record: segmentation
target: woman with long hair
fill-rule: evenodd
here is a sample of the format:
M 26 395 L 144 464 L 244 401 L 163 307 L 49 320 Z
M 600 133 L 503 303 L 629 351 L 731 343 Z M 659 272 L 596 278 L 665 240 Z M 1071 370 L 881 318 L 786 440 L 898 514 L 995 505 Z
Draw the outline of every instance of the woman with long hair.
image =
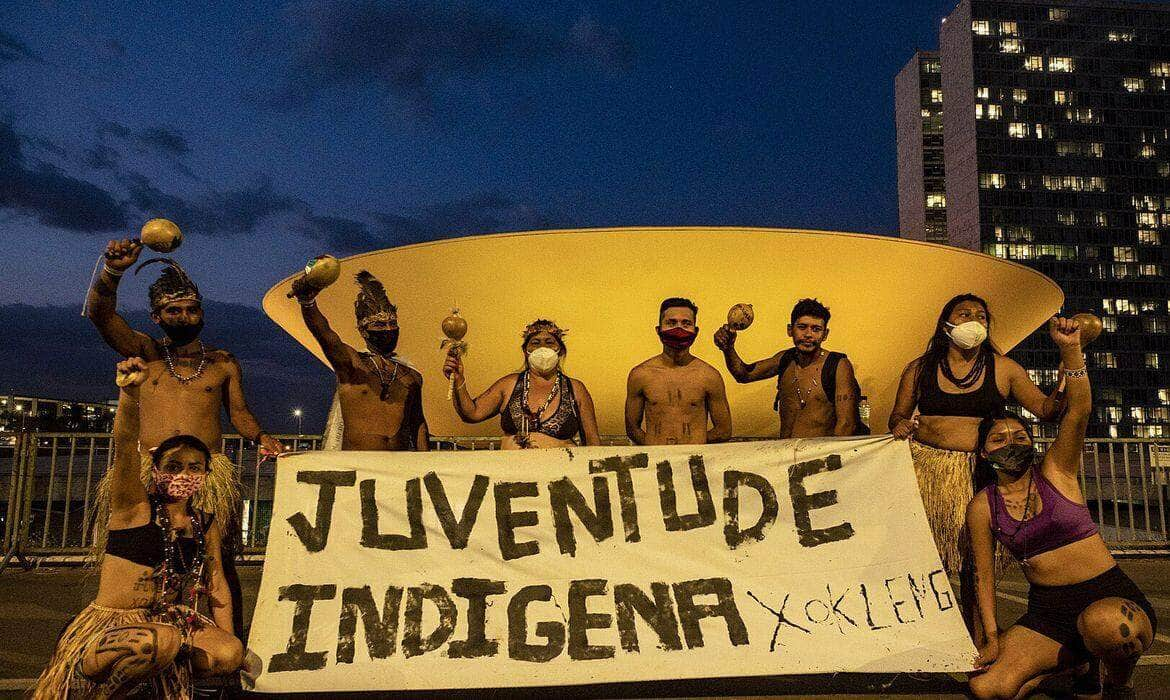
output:
M 965 555 L 970 546 L 964 530 L 965 506 L 974 493 L 974 473 L 978 426 L 983 417 L 1002 412 L 1010 398 L 1041 419 L 1055 418 L 1061 408 L 1059 390 L 1046 397 L 1019 364 L 996 351 L 990 339 L 992 317 L 986 301 L 973 294 L 961 294 L 945 303 L 924 354 L 910 362 L 902 374 L 893 410 L 889 418 L 889 427 L 896 439 L 912 438 L 910 444 L 921 496 L 944 568 L 950 574 L 959 574 L 961 610 L 969 626 L 973 624 L 972 568 Z
M 467 388 L 462 359 L 457 353 L 449 353 L 443 369 L 446 378 L 454 378 L 456 387 L 453 396 L 454 408 L 462 420 L 468 423 L 478 423 L 500 414 L 503 437 L 501 449 L 562 447 L 574 444 L 575 437 L 580 445 L 599 445 L 600 441 L 592 398 L 583 383 L 564 374 L 559 367 L 567 351 L 563 339 L 568 331 L 545 319 L 538 319 L 524 329 L 521 348 L 525 357 L 525 369 L 500 378 L 478 397 L 473 398 Z
M 1118 567 L 1092 519 L 1078 477 L 1091 405 L 1090 383 L 1081 352 L 1079 326 L 1071 319 L 1052 319 L 1049 332 L 1061 352 L 1067 381 L 1068 405 L 1055 440 L 1042 456 L 1037 454 L 1028 425 L 1017 416 L 991 416 L 979 424 L 979 459 L 994 472 L 994 481 L 970 500 L 966 518 L 972 541 L 982 633 L 977 640 L 981 673 L 970 678 L 971 691 L 979 698 L 1013 698 L 1025 695 L 1049 673 L 1089 662 L 1103 666 L 1106 696 L 1133 696 L 1129 684 L 1136 661 L 1151 646 L 1156 627 L 1155 611 L 1141 591 Z M 1027 612 L 1003 634 L 997 630 L 993 542 L 1001 542 L 1021 563 L 1029 588 Z M 1101 691 L 1096 688 L 1082 688 L 1088 695 Z
M 60 636 L 50 663 L 39 679 L 33 698 L 45 700 L 74 696 L 102 698 L 121 697 L 140 683 L 151 682 L 156 697 L 183 699 L 191 697 L 192 677 L 226 675 L 239 669 L 244 651 L 233 631 L 231 598 L 221 562 L 222 524 L 190 504 L 206 479 L 212 454 L 197 436 L 177 435 L 166 439 L 154 450 L 150 492 L 140 478 L 138 385 L 132 382 L 121 390 L 114 426 L 114 455 L 110 472 L 109 530 L 95 599 L 69 623 Z M 141 358 L 131 358 L 118 364 L 119 375 L 141 384 L 147 366 Z M 214 621 L 199 613 L 200 602 L 207 600 Z

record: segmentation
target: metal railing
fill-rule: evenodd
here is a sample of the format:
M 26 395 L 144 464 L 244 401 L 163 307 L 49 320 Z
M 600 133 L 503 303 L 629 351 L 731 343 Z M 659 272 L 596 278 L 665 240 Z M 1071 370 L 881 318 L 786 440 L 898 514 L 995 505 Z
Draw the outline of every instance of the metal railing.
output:
M 90 544 L 92 519 L 98 485 L 112 459 L 112 436 L 105 433 L 23 433 L 0 433 L 0 497 L 5 565 L 11 557 L 77 556 L 85 553 Z M 1166 509 L 1170 499 L 1170 446 L 1143 439 L 1087 439 L 1080 480 L 1089 507 L 1107 543 L 1115 549 L 1170 549 Z M 263 460 L 257 449 L 239 436 L 224 436 L 219 449 L 241 468 L 241 526 L 245 553 L 261 553 L 267 541 L 274 489 L 274 460 Z M 499 450 L 499 438 L 475 437 L 432 438 L 432 450 Z M 302 451 L 319 449 L 321 435 L 281 435 L 276 437 L 290 450 Z M 610 445 L 628 445 L 626 436 L 606 436 L 602 443 Z M 1043 450 L 1051 441 L 1037 440 Z

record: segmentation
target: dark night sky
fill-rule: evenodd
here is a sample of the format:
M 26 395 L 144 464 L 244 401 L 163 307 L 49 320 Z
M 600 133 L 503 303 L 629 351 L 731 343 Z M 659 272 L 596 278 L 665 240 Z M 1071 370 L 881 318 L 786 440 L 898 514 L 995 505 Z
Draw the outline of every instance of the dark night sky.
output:
M 63 326 L 96 335 L 75 317 L 95 258 L 107 239 L 133 234 L 144 219 L 161 214 L 178 222 L 188 238 L 176 255 L 210 298 L 266 339 L 249 359 L 260 365 L 292 351 L 296 362 L 316 362 L 284 342 L 270 322 L 250 318 L 265 290 L 317 253 L 345 254 L 449 236 L 536 228 L 629 225 L 744 225 L 822 228 L 893 234 L 897 228 L 892 78 L 917 47 L 933 48 L 939 21 L 954 1 L 863 2 L 653 3 L 539 1 L 491 4 L 335 2 L 165 3 L 12 2 L 0 6 L 0 244 L 6 252 L 0 311 L 22 321 L 26 334 L 3 339 L 0 392 L 78 388 L 79 399 L 101 391 L 108 378 L 80 362 L 30 378 L 23 356 L 79 353 Z M 310 379 L 258 390 L 256 412 L 280 430 L 290 405 L 308 404 L 307 425 L 319 423 L 330 379 L 323 368 Z M 126 308 L 145 306 L 144 280 L 130 280 L 121 299 Z

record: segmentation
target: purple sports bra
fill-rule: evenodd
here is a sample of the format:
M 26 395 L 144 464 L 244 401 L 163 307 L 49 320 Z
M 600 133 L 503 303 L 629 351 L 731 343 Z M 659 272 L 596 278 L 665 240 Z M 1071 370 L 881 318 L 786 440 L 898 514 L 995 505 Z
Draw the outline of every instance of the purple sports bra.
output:
M 1098 533 L 1098 525 L 1093 521 L 1088 506 L 1073 502 L 1061 493 L 1042 475 L 1039 469 L 1033 467 L 1032 474 L 1042 504 L 1040 513 L 1023 522 L 1018 521 L 1009 513 L 997 485 L 991 484 L 985 488 L 991 512 L 991 527 L 996 538 L 1020 561 L 1093 536 Z

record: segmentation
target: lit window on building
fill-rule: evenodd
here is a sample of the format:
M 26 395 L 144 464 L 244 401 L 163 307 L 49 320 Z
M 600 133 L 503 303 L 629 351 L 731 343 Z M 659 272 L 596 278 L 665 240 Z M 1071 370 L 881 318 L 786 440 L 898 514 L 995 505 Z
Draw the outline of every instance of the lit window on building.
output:
M 972 20 L 972 30 L 974 34 L 981 35 L 990 35 L 990 21 L 986 20 Z
M 1002 115 L 1002 106 L 995 104 L 988 104 L 986 110 L 987 118 L 993 120 L 999 119 Z
M 1160 233 L 1156 230 L 1144 229 L 1139 229 L 1138 234 L 1138 243 L 1144 245 L 1161 245 Z
M 1154 212 L 1137 212 L 1135 215 L 1138 226 L 1158 226 L 1158 215 Z
M 985 100 L 989 99 L 989 87 L 976 87 L 976 99 Z
M 1108 422 L 1121 422 L 1121 408 L 1116 406 L 1106 406 L 1100 408 L 1099 414 Z
M 1068 100 L 1068 96 L 1067 91 L 1059 90 L 1055 90 L 1053 93 L 1053 103 L 1061 105 L 1067 104 Z
M 1051 137 L 1051 130 L 1046 131 L 1043 124 L 1037 123 L 1035 126 L 1035 132 L 1036 138 L 1041 139 L 1045 138 L 1046 133 Z
M 1092 355 L 1094 366 L 1098 368 L 1116 369 L 1116 356 L 1111 352 L 1094 352 Z
M 922 62 L 921 66 L 924 73 L 940 73 L 941 63 L 939 60 L 927 60 Z
M 1150 333 L 1164 334 L 1170 331 L 1170 321 L 1167 317 L 1155 316 L 1146 316 L 1142 318 L 1143 332 Z
M 981 103 L 977 103 L 974 105 L 975 115 L 976 120 L 980 120 L 984 118 L 985 112 L 984 105 Z
M 1140 149 L 1139 153 L 1139 157 L 1148 159 L 1156 156 L 1156 151 L 1155 147 L 1151 144 L 1143 144 Z
M 1145 353 L 1145 366 L 1149 369 L 1160 369 L 1159 356 L 1157 353 Z
M 1015 122 L 1011 122 L 1008 126 L 1008 133 L 1009 137 L 1018 138 L 1028 138 L 1031 134 L 1030 125 L 1025 123 Z
M 1012 92 L 1012 98 L 1014 102 L 1021 103 L 1025 103 L 1027 100 L 1028 94 L 1026 89 L 1015 88 Z
M 1024 45 L 1019 39 L 1013 38 L 1006 38 L 1001 40 L 1000 45 L 1000 52 L 1005 53 L 1016 54 L 1023 53 L 1024 49 Z
M 1158 77 L 1170 77 L 1170 62 L 1164 61 L 1152 62 L 1150 69 L 1150 75 Z
M 1155 301 L 1151 300 L 1141 301 L 1140 308 L 1141 312 L 1153 312 L 1157 311 L 1159 307 L 1159 303 Z
M 1076 225 L 1076 214 L 1072 211 L 1064 210 L 1066 211 L 1058 211 L 1056 215 L 1057 222 L 1063 225 L 1070 226 Z
M 980 187 L 990 189 L 1003 189 L 1006 185 L 1006 175 L 1002 173 L 980 173 Z
M 1111 315 L 1137 315 L 1137 306 L 1129 299 L 1102 299 L 1102 306 L 1105 313 Z
M 1170 177 L 1170 163 L 1166 162 L 1158 163 L 1158 174 L 1162 177 Z
M 1164 405 L 1170 405 L 1170 389 L 1159 389 L 1157 392 L 1158 401 Z
M 1072 72 L 1074 63 L 1071 57 L 1050 56 L 1048 59 L 1048 71 L 1053 72 Z
M 1136 37 L 1135 33 L 1131 31 L 1110 31 L 1107 35 L 1107 40 L 1110 42 L 1126 42 L 1124 43 L 1132 42 Z
M 1117 318 L 1113 316 L 1104 316 L 1102 319 L 1103 332 L 1117 332 Z
M 932 88 L 930 91 L 930 99 L 932 103 L 942 103 L 943 99 L 943 93 L 942 89 L 936 88 Z
M 1066 108 L 1065 113 L 1066 121 L 1084 124 L 1092 124 L 1100 122 L 1100 114 L 1094 112 L 1092 108 L 1083 107 L 1079 108 Z
M 1121 81 L 1125 90 L 1132 93 L 1137 92 L 1143 92 L 1146 86 L 1144 78 L 1130 77 L 1126 77 Z
M 1124 279 L 1136 276 L 1136 267 L 1131 263 L 1115 263 L 1111 265 L 1110 276 L 1115 279 Z M 1101 279 L 1106 279 L 1103 275 Z
M 1044 59 L 1040 56 L 1028 56 L 1024 58 L 1023 67 L 1025 71 L 1044 71 Z
M 1056 153 L 1060 156 L 1070 156 L 1093 157 L 1100 158 L 1104 156 L 1104 144 L 1099 142 L 1090 142 L 1086 143 L 1078 142 L 1057 142 L 1056 147 Z
M 1052 385 L 1056 384 L 1059 380 L 1059 372 L 1054 369 L 1027 369 L 1026 372 L 1035 384 L 1039 386 Z
M 999 34 L 1006 36 L 1018 36 L 1018 26 L 1016 21 L 1007 21 L 1001 20 L 999 23 Z
M 1139 266 L 1139 275 L 1146 277 L 1161 277 L 1163 272 L 1161 264 L 1143 264 Z
M 1106 212 L 1102 211 L 1095 211 L 1093 219 L 1094 225 L 1098 227 L 1108 227 L 1108 216 Z
M 926 199 L 926 206 L 929 208 L 945 208 L 946 204 L 945 194 L 933 193 L 931 194 L 927 194 Z
M 1073 175 L 1042 175 L 1043 186 L 1048 190 L 1063 191 L 1094 191 L 1101 192 L 1105 191 L 1105 183 L 1103 177 L 1088 177 Z
M 1051 21 L 1066 21 L 1069 17 L 1069 10 L 1066 8 L 1048 8 L 1048 19 Z

